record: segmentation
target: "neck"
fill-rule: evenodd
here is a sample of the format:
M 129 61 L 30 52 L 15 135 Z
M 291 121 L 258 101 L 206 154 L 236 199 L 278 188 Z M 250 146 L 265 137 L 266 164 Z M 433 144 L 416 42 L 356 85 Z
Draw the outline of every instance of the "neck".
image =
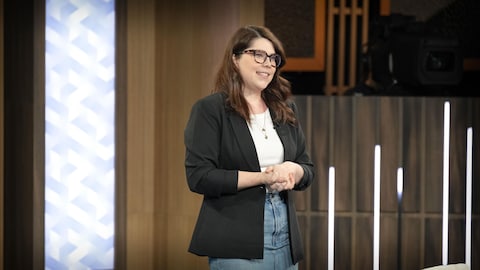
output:
M 261 96 L 262 95 L 247 95 L 249 96 L 245 96 L 245 98 L 247 102 L 251 113 L 256 114 L 263 113 L 267 108 L 267 107 L 264 101 Z

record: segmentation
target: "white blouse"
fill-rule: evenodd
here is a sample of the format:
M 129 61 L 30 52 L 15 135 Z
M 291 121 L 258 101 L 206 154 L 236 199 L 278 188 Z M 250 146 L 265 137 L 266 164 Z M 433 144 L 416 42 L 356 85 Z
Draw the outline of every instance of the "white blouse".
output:
M 269 166 L 279 164 L 283 162 L 284 156 L 284 149 L 280 139 L 274 127 L 272 119 L 268 107 L 265 112 L 258 114 L 254 114 L 250 115 L 250 120 L 252 120 L 248 124 L 249 129 L 254 142 L 261 169 L 263 171 Z

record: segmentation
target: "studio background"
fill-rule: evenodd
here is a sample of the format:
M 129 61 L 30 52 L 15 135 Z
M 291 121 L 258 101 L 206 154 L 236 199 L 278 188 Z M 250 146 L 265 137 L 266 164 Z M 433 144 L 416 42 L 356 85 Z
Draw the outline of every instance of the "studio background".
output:
M 417 269 L 442 263 L 441 212 L 443 116 L 445 101 L 451 104 L 450 206 L 451 220 L 450 226 L 449 262 L 458 262 L 464 259 L 465 173 L 466 128 L 474 127 L 474 153 L 479 153 L 480 106 L 475 79 L 479 74 L 478 35 L 478 1 L 432 1 L 429 6 L 414 1 L 353 1 L 307 0 L 294 2 L 316 7 L 311 18 L 302 23 L 313 32 L 305 34 L 307 43 L 319 35 L 321 43 L 307 44 L 308 59 L 290 59 L 309 70 L 286 70 L 294 85 L 294 92 L 301 109 L 301 119 L 317 169 L 317 181 L 308 192 L 298 195 L 297 201 L 307 257 L 299 269 L 325 269 L 327 262 L 327 173 L 330 166 L 337 167 L 337 208 L 335 269 L 372 269 L 373 154 L 375 145 L 382 144 L 382 164 L 381 269 Z M 199 98 L 210 93 L 215 73 L 227 40 L 238 27 L 247 24 L 274 25 L 269 21 L 272 1 L 250 0 L 204 1 L 116 0 L 117 39 L 116 44 L 116 146 L 115 269 L 207 269 L 207 259 L 187 253 L 187 249 L 202 197 L 189 191 L 185 181 L 183 132 L 192 104 Z M 24 1 L 0 1 L 3 18 L 1 22 L 1 125 L 3 136 L 1 142 L 2 198 L 0 202 L 0 216 L 2 227 L 0 260 L 5 269 L 44 269 L 43 249 L 44 120 L 44 46 L 43 1 Z M 463 77 L 458 94 L 408 95 L 342 95 L 346 91 L 355 86 L 360 78 L 357 54 L 368 37 L 368 23 L 378 16 L 400 11 L 426 21 L 445 22 L 464 30 L 467 46 Z M 480 187 L 478 179 L 480 159 L 473 157 L 473 218 L 472 253 L 480 253 Z M 406 177 L 401 249 L 399 254 L 397 195 L 394 174 L 399 166 L 406 167 Z M 356 24 L 348 24 L 339 15 L 350 17 L 351 5 L 359 7 Z M 480 258 L 473 256 L 472 269 L 480 269 Z M 466 95 L 466 89 L 474 91 Z

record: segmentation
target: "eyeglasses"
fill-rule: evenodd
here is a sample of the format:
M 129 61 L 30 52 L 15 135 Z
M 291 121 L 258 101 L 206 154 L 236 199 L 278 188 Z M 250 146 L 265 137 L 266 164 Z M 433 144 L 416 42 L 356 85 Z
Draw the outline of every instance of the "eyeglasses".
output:
M 279 67 L 281 63 L 281 59 L 282 60 L 280 55 L 275 53 L 270 55 L 268 55 L 265 51 L 261 50 L 257 50 L 252 49 L 248 50 L 245 50 L 240 53 L 247 54 L 252 54 L 254 57 L 255 62 L 259 63 L 260 64 L 264 64 L 267 59 L 268 58 L 272 67 Z

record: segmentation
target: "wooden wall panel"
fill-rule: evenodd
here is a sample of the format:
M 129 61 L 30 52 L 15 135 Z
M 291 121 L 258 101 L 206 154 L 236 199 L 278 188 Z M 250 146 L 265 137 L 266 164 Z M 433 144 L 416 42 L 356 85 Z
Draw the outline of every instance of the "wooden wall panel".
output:
M 191 107 L 195 101 L 211 92 L 214 78 L 219 62 L 223 55 L 227 40 L 239 26 L 246 24 L 263 24 L 263 2 L 253 0 L 245 1 L 232 0 L 224 1 L 191 1 L 143 0 L 137 1 L 125 0 L 124 18 L 118 20 L 120 25 L 125 24 L 125 53 L 121 61 L 126 64 L 126 117 L 125 137 L 126 147 L 123 157 L 126 161 L 124 193 L 118 195 L 125 200 L 125 212 L 124 241 L 119 237 L 121 255 L 125 254 L 125 260 L 116 259 L 118 269 L 208 269 L 207 258 L 194 255 L 187 251 L 190 239 L 201 202 L 201 196 L 190 192 L 185 179 L 183 133 Z
M 311 96 L 312 116 L 305 119 L 313 121 L 311 132 L 312 156 L 320 171 L 326 171 L 328 166 L 336 167 L 335 216 L 335 269 L 371 269 L 373 265 L 373 166 L 374 146 L 378 143 L 382 146 L 381 177 L 380 255 L 380 269 L 420 269 L 424 267 L 442 264 L 443 138 L 443 118 L 445 101 L 449 101 L 451 106 L 450 153 L 449 263 L 463 262 L 465 254 L 465 172 L 466 127 L 478 125 L 480 99 L 427 97 L 343 97 Z M 299 213 L 311 227 L 306 232 L 306 239 L 310 241 L 309 260 L 302 265 L 310 269 L 327 264 L 325 250 L 327 243 L 319 244 L 320 235 L 328 235 L 328 227 L 319 221 L 319 216 L 326 224 L 328 213 L 328 179 L 319 179 L 318 177 L 329 178 L 326 172 L 319 175 L 311 189 L 312 208 L 306 213 Z M 474 173 L 472 255 L 479 250 L 478 182 Z M 404 169 L 404 191 L 400 206 L 397 198 L 396 175 L 398 166 Z M 472 260 L 472 270 L 480 267 L 474 254 Z M 479 170 L 478 158 L 474 158 L 474 172 Z M 479 137 L 474 135 L 474 146 L 478 144 Z M 331 149 L 327 156 L 325 148 Z M 325 133 L 325 126 L 331 131 Z M 326 162 L 317 157 L 327 158 Z
M 155 55 L 154 38 L 155 31 L 154 10 L 155 2 L 151 0 L 127 1 L 126 28 L 126 40 L 127 44 L 126 59 L 127 66 L 126 105 L 126 154 L 126 192 L 125 196 L 126 204 L 126 237 L 125 265 L 117 266 L 126 269 L 154 269 L 155 226 L 154 221 L 154 203 L 155 196 L 153 191 L 154 181 L 155 156 L 153 147 L 155 140 L 154 128 L 155 66 L 153 55 Z
M 420 218 L 416 217 L 404 216 L 406 217 L 402 217 L 402 225 L 401 223 L 402 230 L 401 247 L 399 255 L 400 259 L 396 258 L 399 263 L 400 261 L 401 269 L 421 269 L 423 264 L 423 247 L 424 239 L 422 238 L 423 232 L 423 226 L 424 222 Z
M 353 99 L 347 98 L 337 98 L 332 101 L 334 106 L 333 109 L 333 113 L 330 119 L 331 123 L 335 123 L 332 127 L 333 133 L 329 140 L 330 145 L 332 148 L 332 155 L 329 164 L 335 166 L 336 186 L 336 191 L 335 206 L 338 211 L 351 211 L 353 201 L 354 203 L 353 193 L 355 190 L 352 184 L 353 172 L 351 165 L 355 157 L 352 154 L 353 141 L 351 135 L 353 131 L 352 119 L 353 115 Z M 343 195 L 348 194 L 348 196 Z
M 428 217 L 425 221 L 425 230 L 424 239 L 425 243 L 424 258 L 424 265 L 428 267 L 442 264 L 442 239 L 441 235 L 442 227 L 442 219 L 439 217 Z
M 422 135 L 424 121 L 423 123 L 422 109 L 423 99 L 407 98 L 403 99 L 402 130 L 401 139 L 400 143 L 402 144 L 402 162 L 404 170 L 404 181 L 403 208 L 405 212 L 419 212 L 421 208 L 423 201 L 421 201 L 423 189 L 421 182 L 421 178 L 423 177 L 421 168 L 424 166 L 423 153 L 423 148 L 425 139 Z
M 469 112 L 469 105 L 470 101 L 467 99 L 460 99 L 450 101 L 451 107 L 451 122 L 450 151 L 449 172 L 450 181 L 449 185 L 450 191 L 450 213 L 465 213 L 465 201 L 466 183 L 465 179 L 466 175 L 466 160 L 467 124 Z
M 2 80 L 3 94 L 2 98 L 3 111 L 2 155 L 3 159 L 2 172 L 2 221 L 3 248 L 2 252 L 3 268 L 8 269 L 42 269 L 44 265 L 44 167 L 45 145 L 44 141 L 45 127 L 44 123 L 45 61 L 45 30 L 43 26 L 45 19 L 44 9 L 45 1 L 6 1 L 2 2 L 2 59 Z
M 353 234 L 352 230 L 355 228 L 352 223 L 352 218 L 347 216 L 339 216 L 335 218 L 335 227 L 334 232 L 335 236 L 334 257 L 334 261 L 335 269 L 340 270 L 346 270 L 353 269 L 354 265 L 351 258 L 356 253 L 353 253 L 357 250 L 350 247 L 354 246 L 355 240 L 352 236 Z M 316 269 L 314 265 L 309 269 Z M 313 250 L 312 253 L 316 253 Z
M 332 131 L 329 120 L 332 114 L 331 105 L 332 103 L 327 99 L 312 98 L 311 103 L 312 103 L 311 122 L 310 147 L 312 159 L 316 165 L 315 169 L 316 177 L 310 189 L 312 194 L 311 209 L 317 211 L 321 210 L 326 211 L 328 208 L 328 190 L 324 187 L 328 187 L 328 169 L 331 164 L 331 160 L 329 158 L 329 153 L 333 151 L 329 142 L 329 140 L 333 137 L 329 135 Z
M 306 96 L 300 96 L 295 98 L 296 106 L 303 109 L 298 111 L 298 118 L 299 123 L 304 131 L 306 139 L 309 142 L 311 142 L 311 134 L 310 129 L 311 131 L 312 122 L 309 118 L 311 115 L 311 98 Z M 310 203 L 311 201 L 310 189 L 303 192 L 299 192 L 295 193 L 295 197 L 296 207 L 297 211 L 308 211 L 311 207 Z M 312 143 L 308 143 L 309 147 Z M 308 151 L 311 152 L 310 148 Z
M 326 76 L 324 93 L 327 95 L 342 95 L 349 89 L 355 86 L 359 82 L 357 70 L 358 65 L 356 56 L 361 53 L 363 44 L 368 44 L 369 1 L 359 1 L 355 0 L 349 1 L 338 1 L 330 0 L 326 2 L 326 17 L 327 21 L 326 26 L 326 69 L 325 67 Z
M 354 223 L 352 227 L 353 231 L 353 236 L 354 242 L 350 246 L 352 254 L 352 260 L 348 269 L 373 269 L 373 217 L 365 215 L 353 215 Z M 339 256 L 343 256 L 340 252 Z
M 311 224 L 309 234 L 310 241 L 310 245 L 306 246 L 309 260 L 302 262 L 301 265 L 307 267 L 301 267 L 301 269 L 327 269 L 328 263 L 328 218 L 325 215 L 321 216 L 311 216 Z
M 397 224 L 398 220 L 396 214 L 384 214 L 380 220 L 380 240 L 379 263 L 380 269 L 396 269 L 398 261 L 397 252 L 398 246 L 398 236 L 397 232 L 398 228 Z M 386 193 L 382 193 L 382 195 Z
M 127 51 L 127 24 L 126 20 L 127 10 L 127 4 L 125 0 L 117 0 L 115 3 L 116 22 L 115 53 L 115 83 L 116 87 L 115 92 L 115 139 L 117 143 L 115 145 L 115 154 L 117 157 L 115 160 L 115 199 L 115 236 L 114 240 L 115 246 L 114 265 L 117 270 L 125 270 L 127 258 L 126 253 L 127 246 L 126 231 L 127 224 L 126 220 L 127 216 L 126 210 L 127 200 L 126 184 L 127 172 L 127 146 L 125 142 L 127 141 L 127 110 L 125 109 L 127 106 L 127 59 L 126 55 Z
M 425 211 L 432 213 L 440 213 L 442 210 L 443 175 L 443 152 L 444 104 L 444 100 L 439 98 L 432 98 L 426 105 L 424 102 L 424 109 L 425 121 L 422 125 L 423 130 L 422 130 L 425 142 L 425 144 L 419 148 L 424 148 L 424 165 L 420 167 L 422 174 L 422 178 L 420 181 L 425 180 Z
M 473 255 L 474 254 L 480 254 L 480 228 L 480 219 L 477 214 L 477 216 L 472 221 L 472 228 L 478 228 L 473 230 L 472 229 L 472 258 L 471 256 L 472 262 L 471 266 L 476 266 L 478 268 L 480 265 L 480 256 Z M 479 206 L 479 204 L 474 204 L 474 206 Z M 476 194 L 480 194 L 480 193 L 473 193 Z M 477 198 L 480 196 L 476 196 Z M 478 180 L 477 183 L 479 182 Z M 473 267 L 471 268 L 474 269 Z
M 354 141 L 354 149 L 350 150 L 351 154 L 355 159 L 351 165 L 351 169 L 354 173 L 351 178 L 353 191 L 352 194 L 355 200 L 355 205 L 356 211 L 363 212 L 373 212 L 373 199 L 374 179 L 374 155 L 375 145 L 378 144 L 378 130 L 377 123 L 379 114 L 378 109 L 378 99 L 368 97 L 364 99 L 348 98 L 352 99 L 354 111 L 352 113 L 354 120 L 352 124 L 353 129 L 349 136 L 350 140 Z M 337 119 L 341 122 L 346 120 Z
M 465 260 L 465 220 L 464 216 L 454 216 L 449 219 L 449 243 L 448 248 L 449 252 L 448 261 L 450 263 L 463 263 Z
M 396 212 L 398 208 L 397 189 L 397 170 L 401 165 L 401 147 L 402 147 L 400 138 L 402 129 L 401 130 L 402 117 L 401 112 L 403 99 L 379 98 L 378 111 L 377 110 L 378 126 L 376 129 L 379 135 L 377 142 L 381 147 L 381 175 L 381 204 L 380 206 L 382 211 L 391 212 Z

